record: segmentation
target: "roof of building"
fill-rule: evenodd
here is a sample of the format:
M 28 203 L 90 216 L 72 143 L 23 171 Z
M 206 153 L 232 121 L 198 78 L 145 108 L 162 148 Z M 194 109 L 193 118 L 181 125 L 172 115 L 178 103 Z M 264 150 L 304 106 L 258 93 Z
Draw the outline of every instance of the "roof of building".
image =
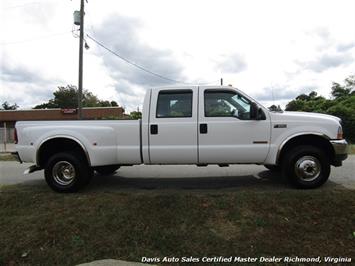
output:
M 78 115 L 76 109 L 54 109 L 41 109 L 19 110 L 0 110 L 0 121 L 18 121 L 41 120 L 76 120 Z M 82 109 L 83 119 L 95 119 L 113 116 L 118 117 L 123 117 L 125 116 L 123 107 L 86 107 Z

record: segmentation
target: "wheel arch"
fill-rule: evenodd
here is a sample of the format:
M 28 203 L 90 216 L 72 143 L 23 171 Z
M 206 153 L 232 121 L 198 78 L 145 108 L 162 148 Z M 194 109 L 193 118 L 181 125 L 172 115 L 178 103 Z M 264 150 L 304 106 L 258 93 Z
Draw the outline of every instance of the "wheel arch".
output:
M 301 133 L 293 135 L 285 139 L 279 146 L 276 158 L 276 164 L 280 164 L 281 161 L 287 151 L 298 145 L 308 145 L 317 147 L 325 151 L 331 163 L 334 161 L 334 149 L 330 142 L 329 143 L 330 138 L 327 136 L 323 134 L 319 133 L 315 133 L 311 132 L 313 133 Z
M 89 154 L 85 146 L 77 138 L 70 136 L 58 135 L 56 136 L 49 137 L 41 141 L 38 147 L 36 154 L 36 165 L 42 168 L 45 166 L 46 160 L 50 155 L 61 152 L 70 151 L 74 150 L 78 152 L 86 159 L 89 166 L 91 165 Z

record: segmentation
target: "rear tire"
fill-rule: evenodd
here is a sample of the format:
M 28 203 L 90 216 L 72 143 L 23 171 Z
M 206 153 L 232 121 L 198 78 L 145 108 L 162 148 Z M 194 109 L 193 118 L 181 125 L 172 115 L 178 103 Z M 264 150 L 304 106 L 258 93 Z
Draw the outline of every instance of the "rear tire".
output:
M 302 145 L 294 148 L 288 151 L 282 161 L 282 168 L 283 176 L 288 179 L 291 184 L 299 188 L 305 189 L 309 189 L 316 188 L 324 184 L 328 180 L 330 173 L 330 163 L 324 151 L 319 148 L 312 146 L 306 145 Z
M 50 188 L 57 192 L 66 193 L 76 192 L 80 189 L 87 185 L 90 181 L 93 173 L 86 160 L 80 154 L 73 152 L 62 152 L 53 155 L 50 157 L 46 165 L 44 173 L 45 173 L 45 179 Z
M 95 168 L 95 171 L 99 173 L 101 175 L 110 175 L 115 173 L 120 167 L 121 166 L 112 165 L 110 166 L 100 166 Z

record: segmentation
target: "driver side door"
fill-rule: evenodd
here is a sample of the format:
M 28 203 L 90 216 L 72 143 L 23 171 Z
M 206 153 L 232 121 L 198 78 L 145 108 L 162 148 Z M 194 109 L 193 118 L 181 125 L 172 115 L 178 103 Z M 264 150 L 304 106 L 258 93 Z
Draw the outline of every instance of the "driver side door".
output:
M 236 90 L 231 88 L 219 89 L 215 89 L 199 87 L 199 96 L 198 155 L 198 159 L 199 163 L 261 163 L 265 160 L 268 153 L 270 143 L 270 121 L 267 115 L 265 120 L 251 120 L 250 113 L 251 101 Z

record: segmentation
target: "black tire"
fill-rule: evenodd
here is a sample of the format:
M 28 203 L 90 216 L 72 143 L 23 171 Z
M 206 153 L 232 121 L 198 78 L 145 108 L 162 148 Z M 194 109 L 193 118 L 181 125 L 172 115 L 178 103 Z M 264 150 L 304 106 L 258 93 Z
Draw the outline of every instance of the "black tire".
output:
M 92 170 L 89 166 L 87 162 L 79 153 L 71 152 L 62 152 L 53 155 L 50 157 L 46 165 L 44 173 L 45 173 L 45 179 L 50 188 L 57 192 L 68 193 L 76 192 L 80 189 L 87 185 L 90 181 L 93 174 Z
M 316 188 L 324 184 L 328 180 L 330 173 L 330 163 L 324 151 L 319 148 L 313 146 L 305 145 L 295 147 L 287 152 L 284 157 L 282 161 L 282 172 L 284 177 L 288 179 L 290 183 L 298 188 L 307 189 L 311 189 Z
M 110 175 L 115 173 L 120 167 L 120 166 L 115 165 L 112 165 L 108 166 L 100 166 L 95 168 L 95 171 L 101 175 Z
M 273 172 L 277 172 L 281 171 L 281 169 L 280 165 L 264 165 L 264 167 Z

